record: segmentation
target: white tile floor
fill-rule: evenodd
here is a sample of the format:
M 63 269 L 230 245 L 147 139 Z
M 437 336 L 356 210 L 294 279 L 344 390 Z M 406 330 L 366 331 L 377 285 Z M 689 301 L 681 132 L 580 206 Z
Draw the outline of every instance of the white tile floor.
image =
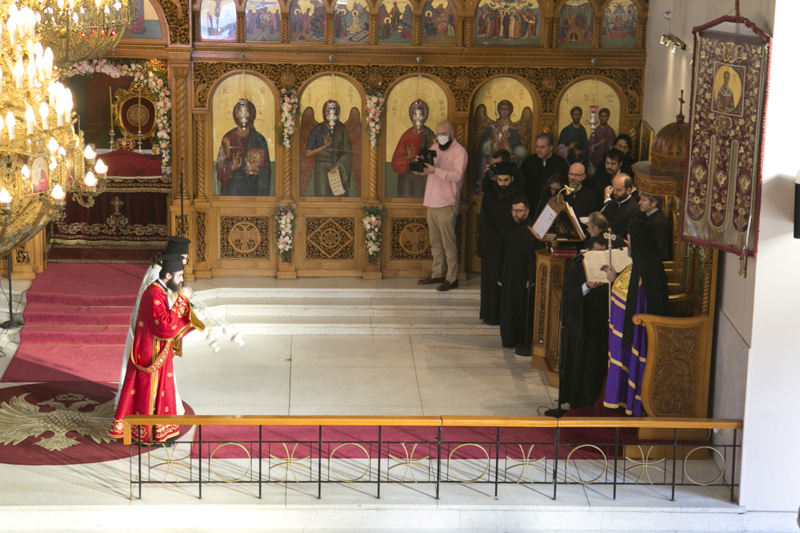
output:
M 373 485 L 324 486 L 322 500 L 316 499 L 316 485 L 273 485 L 265 487 L 263 499 L 258 500 L 252 487 L 221 485 L 205 488 L 203 501 L 198 499 L 196 485 L 146 486 L 143 501 L 130 500 L 128 459 L 99 464 L 31 467 L 0 464 L 0 530 L 134 531 L 133 523 L 155 531 L 238 531 L 270 529 L 276 531 L 437 531 L 656 531 L 703 530 L 709 531 L 788 530 L 796 527 L 793 513 L 749 513 L 728 501 L 728 490 L 703 492 L 680 489 L 677 502 L 670 502 L 666 487 L 623 487 L 616 501 L 610 498 L 610 487 L 560 486 L 557 501 L 550 499 L 549 489 L 515 485 L 501 486 L 498 500 L 490 486 L 443 485 L 440 500 L 433 499 L 431 486 L 382 486 L 382 499 L 376 500 Z M 501 348 L 497 335 L 249 335 L 242 349 L 225 342 L 220 353 L 213 353 L 202 339 L 187 340 L 184 358 L 175 362 L 181 396 L 198 414 L 355 415 L 441 415 L 532 416 L 554 406 L 557 390 L 547 386 L 528 358 L 516 357 L 511 350 Z M 347 278 L 280 280 L 257 278 L 227 278 L 195 282 L 196 290 L 220 288 L 399 289 L 408 293 L 418 289 L 413 279 L 366 281 Z M 463 283 L 459 298 L 475 299 L 476 278 Z M 10 357 L 0 357 L 0 372 L 4 371 Z M 2 348 L 13 335 L 0 339 Z

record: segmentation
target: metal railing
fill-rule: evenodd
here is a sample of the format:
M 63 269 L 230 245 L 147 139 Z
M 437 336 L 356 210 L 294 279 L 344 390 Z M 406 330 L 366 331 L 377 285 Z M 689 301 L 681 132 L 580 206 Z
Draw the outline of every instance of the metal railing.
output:
M 723 419 L 490 417 L 441 416 L 437 417 L 309 416 L 188 416 L 125 416 L 123 443 L 131 446 L 131 487 L 141 500 L 144 484 L 198 484 L 198 497 L 202 498 L 204 486 L 223 484 L 248 484 L 257 486 L 259 499 L 265 484 L 317 484 L 317 497 L 322 498 L 322 484 L 373 484 L 380 499 L 382 484 L 430 484 L 438 500 L 442 485 L 455 483 L 493 485 L 496 498 L 501 484 L 535 485 L 552 489 L 552 499 L 556 499 L 560 485 L 600 485 L 612 487 L 614 500 L 619 486 L 644 484 L 670 487 L 672 501 L 677 487 L 729 487 L 731 502 L 736 498 L 736 459 L 741 447 L 737 437 L 743 422 Z M 196 425 L 195 437 L 170 445 L 132 441 L 132 427 L 156 424 Z M 252 436 L 203 437 L 204 432 L 220 431 L 220 426 L 251 428 Z M 709 437 L 712 431 L 733 431 L 730 443 L 713 443 Z M 347 427 L 356 433 L 371 433 L 359 436 L 345 433 Z

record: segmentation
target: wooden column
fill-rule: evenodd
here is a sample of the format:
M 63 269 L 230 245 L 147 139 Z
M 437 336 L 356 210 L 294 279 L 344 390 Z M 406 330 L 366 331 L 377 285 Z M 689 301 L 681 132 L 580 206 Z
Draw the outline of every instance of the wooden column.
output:
M 175 64 L 170 62 L 170 70 L 173 101 L 172 106 L 172 149 L 171 160 L 173 197 L 178 198 L 180 193 L 179 188 L 181 173 L 182 171 L 184 176 L 184 188 L 183 199 L 191 198 L 190 190 L 194 184 L 190 184 L 191 168 L 191 163 L 188 150 L 189 143 L 188 126 L 189 109 L 188 104 L 188 79 L 189 67 L 188 63 Z
M 196 170 L 195 176 L 196 180 L 195 195 L 196 201 L 207 202 L 205 157 L 202 155 L 206 153 L 206 111 L 194 112 L 195 132 L 195 149 L 196 159 L 194 162 Z

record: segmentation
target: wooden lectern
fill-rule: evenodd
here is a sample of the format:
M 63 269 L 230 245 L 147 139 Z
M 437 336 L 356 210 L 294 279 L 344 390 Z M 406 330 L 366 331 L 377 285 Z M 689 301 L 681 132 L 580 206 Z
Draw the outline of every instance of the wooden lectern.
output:
M 535 294 L 533 318 L 532 363 L 533 368 L 544 371 L 550 386 L 558 387 L 558 373 L 560 337 L 560 312 L 563 276 L 566 263 L 568 259 L 577 255 L 577 249 L 585 238 L 577 218 L 569 205 L 563 199 L 562 192 L 571 190 L 566 187 L 555 197 L 550 199 L 531 229 L 536 238 L 546 243 L 546 248 L 536 251 Z

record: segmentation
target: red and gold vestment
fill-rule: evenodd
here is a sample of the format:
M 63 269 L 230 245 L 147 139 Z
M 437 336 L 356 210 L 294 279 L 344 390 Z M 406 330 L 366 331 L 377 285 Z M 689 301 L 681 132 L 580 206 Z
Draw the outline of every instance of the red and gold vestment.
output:
M 122 438 L 122 419 L 127 415 L 178 415 L 173 374 L 173 355 L 180 356 L 181 340 L 194 327 L 191 321 L 191 309 L 189 300 L 181 293 L 170 309 L 167 291 L 157 280 L 147 288 L 142 296 L 136 321 L 136 327 L 125 378 L 110 434 L 114 438 Z M 133 439 L 162 442 L 179 434 L 178 425 L 140 426 L 139 435 L 133 434 Z

